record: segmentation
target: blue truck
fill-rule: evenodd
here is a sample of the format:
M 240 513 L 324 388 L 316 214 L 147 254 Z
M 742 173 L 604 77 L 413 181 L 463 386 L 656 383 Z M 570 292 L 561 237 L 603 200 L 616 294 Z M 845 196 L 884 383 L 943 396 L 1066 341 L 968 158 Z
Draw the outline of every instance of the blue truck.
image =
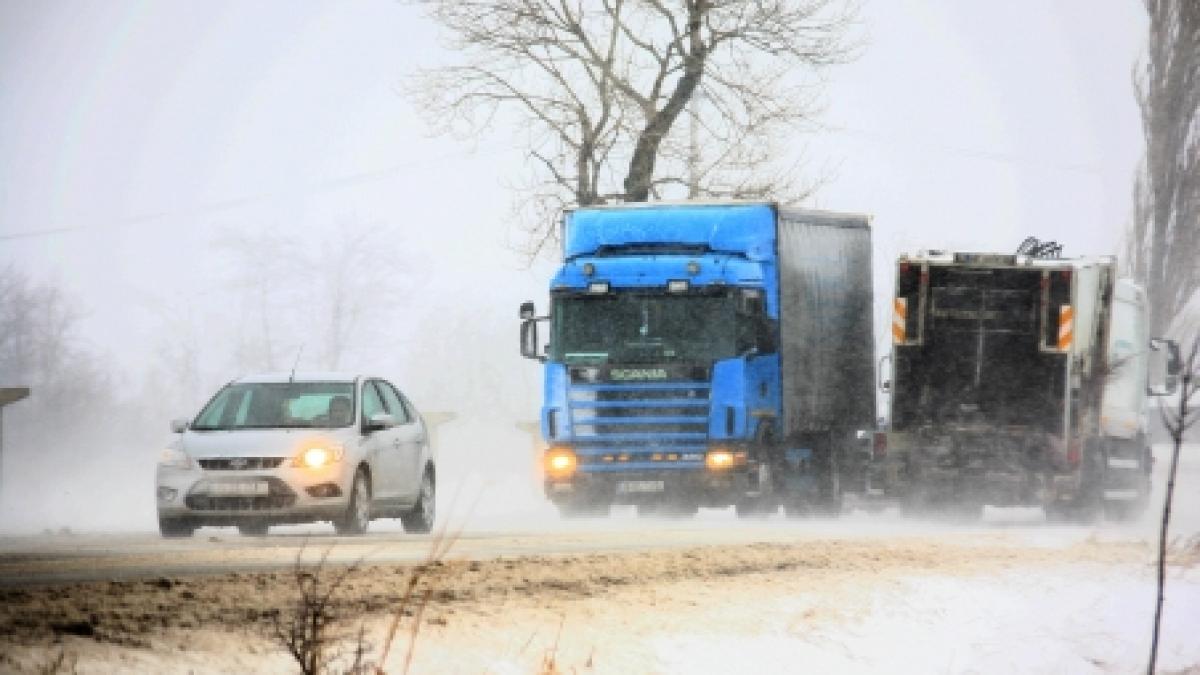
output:
M 689 516 L 702 507 L 735 507 L 739 516 L 770 514 L 783 506 L 788 514 L 839 513 L 843 493 L 864 480 L 869 450 L 860 443 L 875 423 L 870 225 L 867 216 L 788 208 L 772 203 L 688 202 L 589 207 L 566 211 L 562 221 L 563 263 L 551 279 L 549 315 L 538 317 L 532 301 L 521 304 L 521 353 L 544 363 L 544 399 L 540 414 L 545 492 L 564 516 L 603 516 L 616 504 L 635 505 L 640 515 Z M 548 345 L 539 340 L 539 324 L 548 323 Z

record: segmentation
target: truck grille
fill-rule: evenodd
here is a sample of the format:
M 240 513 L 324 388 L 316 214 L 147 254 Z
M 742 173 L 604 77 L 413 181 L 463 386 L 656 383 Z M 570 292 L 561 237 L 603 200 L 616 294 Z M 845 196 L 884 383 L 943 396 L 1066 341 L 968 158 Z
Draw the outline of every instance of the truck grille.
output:
M 284 461 L 284 457 L 240 457 L 238 458 L 210 458 L 197 460 L 201 468 L 205 470 L 216 471 L 277 469 Z
M 706 382 L 685 381 L 644 383 L 572 385 L 569 397 L 569 410 L 573 431 L 573 442 L 581 463 L 592 470 L 685 467 L 702 463 L 707 441 L 710 385 Z

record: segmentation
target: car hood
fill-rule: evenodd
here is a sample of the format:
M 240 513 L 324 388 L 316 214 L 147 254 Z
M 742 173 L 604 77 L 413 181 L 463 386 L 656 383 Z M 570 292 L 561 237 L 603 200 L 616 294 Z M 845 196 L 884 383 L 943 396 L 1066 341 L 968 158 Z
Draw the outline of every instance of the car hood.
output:
M 344 444 L 350 439 L 347 430 L 283 429 L 249 429 L 225 431 L 186 431 L 182 439 L 182 449 L 194 458 L 271 457 L 288 457 L 296 455 L 304 447 L 310 446 L 314 441 L 334 442 Z

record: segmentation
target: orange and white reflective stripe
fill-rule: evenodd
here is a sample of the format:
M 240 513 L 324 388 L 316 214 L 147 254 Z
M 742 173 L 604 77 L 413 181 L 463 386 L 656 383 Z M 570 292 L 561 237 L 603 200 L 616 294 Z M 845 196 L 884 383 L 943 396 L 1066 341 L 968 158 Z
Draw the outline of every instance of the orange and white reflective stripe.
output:
M 894 309 L 892 323 L 892 335 L 894 343 L 901 344 L 905 342 L 906 334 L 907 298 L 895 298 L 893 303 Z
M 1057 348 L 1062 351 L 1068 350 L 1071 346 L 1073 339 L 1073 319 L 1074 315 L 1073 308 L 1069 305 L 1062 305 L 1059 312 L 1058 335 Z

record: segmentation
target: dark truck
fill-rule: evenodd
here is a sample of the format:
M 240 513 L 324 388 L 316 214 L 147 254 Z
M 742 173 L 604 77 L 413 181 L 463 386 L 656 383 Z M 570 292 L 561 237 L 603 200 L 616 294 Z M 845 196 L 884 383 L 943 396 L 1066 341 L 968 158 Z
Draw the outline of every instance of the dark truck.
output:
M 784 506 L 789 513 L 839 512 L 845 482 L 865 483 L 861 438 L 875 423 L 870 220 L 864 216 L 786 208 L 772 203 L 666 203 L 580 208 L 564 215 L 562 264 L 550 283 L 550 316 L 536 318 L 533 303 L 522 304 L 522 355 L 544 362 L 544 402 L 541 410 L 546 494 L 565 515 L 604 515 L 613 504 L 634 504 L 641 514 L 691 515 L 700 507 L 735 506 L 739 515 L 764 514 Z M 549 321 L 548 352 L 538 339 L 538 321 Z
M 881 384 L 891 395 L 889 431 L 877 435 L 870 473 L 870 492 L 897 500 L 907 511 L 949 510 L 971 518 L 980 514 L 983 506 L 1043 506 L 1049 518 L 1085 519 L 1103 510 L 1114 517 L 1131 517 L 1145 508 L 1148 499 L 1151 458 L 1145 420 L 1150 351 L 1165 344 L 1177 364 L 1178 354 L 1174 343 L 1148 340 L 1145 293 L 1131 281 L 1117 279 L 1113 257 L 1063 259 L 988 253 L 929 252 L 900 258 L 897 265 L 892 330 L 892 380 Z

